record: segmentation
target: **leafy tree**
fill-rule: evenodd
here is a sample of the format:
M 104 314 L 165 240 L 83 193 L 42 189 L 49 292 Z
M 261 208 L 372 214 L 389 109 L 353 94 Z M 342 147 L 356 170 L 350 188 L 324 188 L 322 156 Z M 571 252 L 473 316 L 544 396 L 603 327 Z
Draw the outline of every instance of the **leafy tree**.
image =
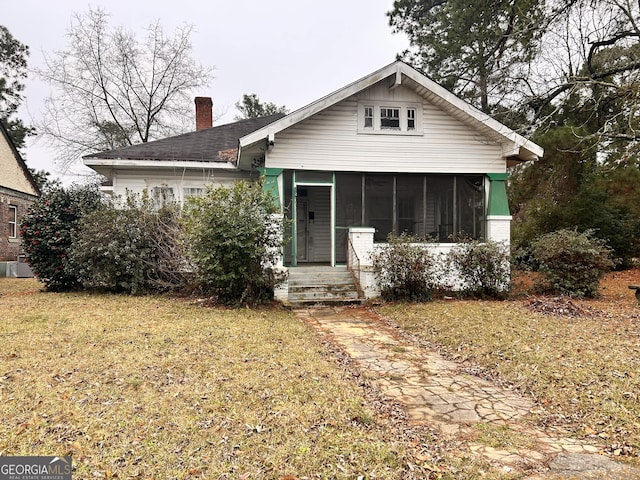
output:
M 534 238 L 561 228 L 574 228 L 568 212 L 583 184 L 595 170 L 597 165 L 595 152 L 591 145 L 581 141 L 575 136 L 576 129 L 569 126 L 562 126 L 539 133 L 533 139 L 545 149 L 545 156 L 533 163 L 524 164 L 512 171 L 508 189 L 510 206 L 513 219 L 512 239 L 515 246 L 526 248 Z
M 58 155 L 63 165 L 69 166 L 82 155 L 144 142 L 180 133 L 192 122 L 192 91 L 207 84 L 211 78 L 211 69 L 197 64 L 193 58 L 190 37 L 194 27 L 186 26 L 177 30 L 173 37 L 166 37 L 159 23 L 149 25 L 145 40 L 140 40 L 131 32 L 121 27 L 113 28 L 108 24 L 108 15 L 98 8 L 83 15 L 75 14 L 68 34 L 69 42 L 65 49 L 46 56 L 46 67 L 38 71 L 40 76 L 53 87 L 53 94 L 47 99 L 45 117 L 38 129 L 58 148 Z
M 26 136 L 33 133 L 33 129 L 24 125 L 21 119 L 11 118 L 17 111 L 23 100 L 24 82 L 27 77 L 27 58 L 29 54 L 29 48 L 13 37 L 9 30 L 0 24 L 0 120 L 11 136 L 16 148 L 20 149 L 24 147 Z
M 47 190 L 34 203 L 22 219 L 20 234 L 27 259 L 37 278 L 44 283 L 47 290 L 54 291 L 67 291 L 77 289 L 81 285 L 73 264 L 69 260 L 73 240 L 77 233 L 78 225 L 82 216 L 101 207 L 102 198 L 96 185 L 77 186 L 66 189 L 60 186 L 55 186 Z
M 29 167 L 28 169 L 38 188 L 40 192 L 44 192 L 50 188 L 61 186 L 59 180 L 50 179 L 51 173 L 43 169 L 38 170 Z
M 544 16 L 543 3 L 536 0 L 494 0 L 490 1 L 446 0 L 396 0 L 388 15 L 393 32 L 404 32 L 408 37 L 412 47 L 403 53 L 404 59 L 423 70 L 446 88 L 465 98 L 485 112 L 490 113 L 507 98 L 513 98 L 514 83 L 520 82 L 537 50 L 542 31 L 537 28 Z
M 215 296 L 218 301 L 225 304 L 253 304 L 272 298 L 274 287 L 282 281 L 274 268 L 281 252 L 283 227 L 281 217 L 270 193 L 264 191 L 260 182 L 240 181 L 228 187 L 209 188 L 204 196 L 189 198 L 185 207 L 186 234 L 192 260 L 196 267 L 197 277 L 204 292 Z
M 256 94 L 244 94 L 242 100 L 235 104 L 236 109 L 241 113 L 234 118 L 237 120 L 257 118 L 278 113 L 288 113 L 288 109 L 284 106 L 279 107 L 270 102 L 261 102 Z

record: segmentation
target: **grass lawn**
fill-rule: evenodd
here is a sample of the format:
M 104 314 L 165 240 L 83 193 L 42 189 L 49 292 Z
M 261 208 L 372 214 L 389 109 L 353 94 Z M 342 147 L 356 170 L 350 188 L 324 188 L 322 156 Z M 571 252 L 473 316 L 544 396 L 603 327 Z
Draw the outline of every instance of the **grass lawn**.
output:
M 186 299 L 110 295 L 43 293 L 35 280 L 0 278 L 0 419 L 0 455 L 73 455 L 76 478 L 206 479 L 309 479 L 514 478 L 469 455 L 461 444 L 443 442 L 426 428 L 407 425 L 392 405 L 385 404 L 350 367 L 309 327 L 299 322 L 290 312 L 274 308 L 256 310 L 208 308 Z M 626 284 L 640 283 L 640 270 L 612 275 L 604 284 L 603 296 L 597 300 L 571 303 L 573 316 L 542 315 L 531 310 L 551 300 L 522 298 L 501 302 L 479 301 L 439 301 L 423 304 L 382 305 L 379 311 L 425 342 L 461 362 L 462 367 L 513 386 L 537 401 L 536 423 L 569 431 L 571 435 L 596 439 L 608 453 L 637 462 L 640 448 L 640 310 Z M 480 431 L 478 437 L 503 444 L 510 431 Z
M 612 273 L 602 284 L 602 296 L 596 300 L 573 301 L 523 297 L 509 301 L 452 301 L 443 300 L 422 304 L 399 304 L 382 306 L 379 311 L 407 331 L 446 353 L 448 357 L 458 360 L 471 371 L 490 376 L 534 398 L 538 405 L 536 419 L 539 424 L 568 430 L 573 436 L 592 439 L 602 445 L 607 453 L 638 463 L 640 452 L 640 309 L 627 285 L 640 283 L 640 270 Z M 562 310 L 572 316 L 541 314 L 540 310 Z
M 410 444 L 397 435 L 390 421 L 371 410 L 354 378 L 331 357 L 312 329 L 296 320 L 291 313 L 277 309 L 233 310 L 206 308 L 184 299 L 108 295 L 43 293 L 35 280 L 0 279 L 0 344 L 0 455 L 73 455 L 76 478 L 138 478 L 142 479 L 217 478 L 345 478 L 409 478 L 413 459 Z

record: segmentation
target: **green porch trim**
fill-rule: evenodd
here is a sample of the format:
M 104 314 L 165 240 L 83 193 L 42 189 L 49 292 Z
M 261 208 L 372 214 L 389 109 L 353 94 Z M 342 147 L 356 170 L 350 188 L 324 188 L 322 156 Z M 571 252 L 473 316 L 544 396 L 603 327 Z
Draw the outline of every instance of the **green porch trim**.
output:
M 490 216 L 510 216 L 508 200 L 506 189 L 506 181 L 508 177 L 508 173 L 488 173 L 487 176 L 490 182 L 489 191 L 489 201 L 487 215 Z
M 281 197 L 280 196 L 278 179 L 283 170 L 282 168 L 270 168 L 260 167 L 257 169 L 263 179 L 263 190 L 271 194 L 275 201 L 276 206 L 282 211 Z

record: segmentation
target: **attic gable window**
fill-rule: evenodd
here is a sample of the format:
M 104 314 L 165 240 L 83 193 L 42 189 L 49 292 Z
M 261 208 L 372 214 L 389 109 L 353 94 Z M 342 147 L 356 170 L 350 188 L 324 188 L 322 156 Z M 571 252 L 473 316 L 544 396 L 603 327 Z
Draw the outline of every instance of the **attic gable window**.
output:
M 374 108 L 371 106 L 365 106 L 364 109 L 364 128 L 372 129 L 373 127 L 373 114 Z
M 386 102 L 366 101 L 358 104 L 358 133 L 377 134 L 423 135 L 421 121 L 422 109 L 422 105 L 418 103 L 407 104 L 399 102 Z
M 400 130 L 400 109 L 396 108 L 382 107 L 380 110 L 380 125 L 381 129 L 393 129 Z
M 410 131 L 414 131 L 416 128 L 416 109 L 414 108 L 407 108 L 407 130 Z

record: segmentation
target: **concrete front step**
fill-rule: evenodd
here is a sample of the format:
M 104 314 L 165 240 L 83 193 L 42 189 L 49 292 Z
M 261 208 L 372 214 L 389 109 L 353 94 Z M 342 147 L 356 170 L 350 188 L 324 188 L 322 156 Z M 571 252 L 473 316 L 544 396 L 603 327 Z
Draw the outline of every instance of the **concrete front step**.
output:
M 310 266 L 289 268 L 289 276 L 288 283 L 289 287 L 288 300 L 293 307 L 316 304 L 330 305 L 343 304 L 361 303 L 355 284 L 350 272 L 344 267 Z

